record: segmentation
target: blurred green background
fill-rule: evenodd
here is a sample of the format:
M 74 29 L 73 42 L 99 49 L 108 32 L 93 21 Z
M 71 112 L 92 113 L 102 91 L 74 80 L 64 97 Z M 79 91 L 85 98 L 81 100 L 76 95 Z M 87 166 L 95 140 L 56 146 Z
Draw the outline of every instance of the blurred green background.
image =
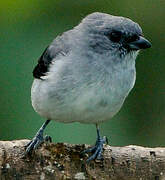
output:
M 140 24 L 146 37 L 152 42 L 152 48 L 140 53 L 136 62 L 137 72 L 137 80 L 134 88 L 125 102 L 120 112 L 111 120 L 101 125 L 101 133 L 109 138 L 109 144 L 119 146 L 133 144 L 153 147 L 154 146 L 165 146 L 165 65 L 164 54 L 165 34 L 164 36 L 165 27 L 164 12 L 165 4 L 165 0 L 133 0 L 123 0 L 119 1 L 113 0 L 51 0 L 47 1 L 43 0 L 26 0 L 5 1 L 1 0 L 0 13 L 0 140 L 6 140 L 21 139 L 33 137 L 44 121 L 32 108 L 30 98 L 30 90 L 33 79 L 32 75 L 32 71 L 45 47 L 60 33 L 69 29 L 78 24 L 82 18 L 88 14 L 96 11 L 129 17 Z M 94 125 L 87 125 L 76 123 L 66 124 L 51 122 L 45 132 L 52 136 L 54 142 L 84 143 L 93 144 L 95 140 L 96 133 Z

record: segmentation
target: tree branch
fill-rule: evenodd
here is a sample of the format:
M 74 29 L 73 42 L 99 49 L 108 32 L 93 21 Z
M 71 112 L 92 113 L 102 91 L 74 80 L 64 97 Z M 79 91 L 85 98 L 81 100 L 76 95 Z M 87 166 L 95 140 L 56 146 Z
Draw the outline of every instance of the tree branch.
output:
M 146 148 L 132 145 L 124 147 L 112 147 L 108 145 L 104 145 L 103 161 L 92 161 L 88 164 L 84 161 L 88 158 L 88 154 L 82 155 L 81 154 L 82 151 L 89 146 L 85 145 L 73 145 L 64 143 L 60 143 L 54 144 L 53 143 L 43 144 L 40 148 L 30 155 L 25 156 L 25 150 L 24 146 L 30 141 L 28 140 L 18 140 L 14 141 L 0 141 L 0 179 L 3 180 L 38 180 L 36 179 L 44 180 L 44 179 L 48 180 L 73 179 L 79 179 L 114 180 L 155 180 L 165 180 L 165 148 Z

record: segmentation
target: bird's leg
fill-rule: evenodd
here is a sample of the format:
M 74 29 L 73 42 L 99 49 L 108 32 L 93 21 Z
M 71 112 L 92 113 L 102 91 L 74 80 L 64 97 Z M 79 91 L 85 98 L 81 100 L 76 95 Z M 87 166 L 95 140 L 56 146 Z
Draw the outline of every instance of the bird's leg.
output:
M 50 120 L 47 120 L 41 127 L 36 134 L 32 140 L 25 146 L 26 150 L 26 153 L 29 153 L 33 151 L 31 150 L 35 150 L 39 145 L 45 141 L 50 141 L 51 143 L 51 137 L 46 135 L 44 138 L 43 134 L 44 130 L 48 124 L 49 124 Z
M 83 153 L 87 153 L 89 152 L 94 153 L 87 159 L 87 163 L 88 162 L 94 159 L 100 159 L 98 160 L 102 159 L 103 144 L 108 143 L 108 141 L 106 137 L 105 136 L 103 137 L 100 136 L 100 132 L 97 124 L 96 123 L 97 135 L 97 139 L 94 147 L 88 149 L 84 151 L 83 152 Z

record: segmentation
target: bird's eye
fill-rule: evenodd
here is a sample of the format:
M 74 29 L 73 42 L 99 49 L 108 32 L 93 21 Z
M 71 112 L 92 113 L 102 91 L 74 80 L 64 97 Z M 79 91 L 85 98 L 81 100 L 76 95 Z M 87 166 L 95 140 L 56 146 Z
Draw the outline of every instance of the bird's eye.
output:
M 121 39 L 122 33 L 119 31 L 114 31 L 109 34 L 109 39 L 113 42 L 119 42 Z

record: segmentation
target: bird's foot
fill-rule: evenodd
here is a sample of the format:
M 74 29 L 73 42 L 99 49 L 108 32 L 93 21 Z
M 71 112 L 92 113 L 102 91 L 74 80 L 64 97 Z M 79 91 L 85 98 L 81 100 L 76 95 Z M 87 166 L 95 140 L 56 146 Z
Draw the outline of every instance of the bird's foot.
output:
M 105 135 L 102 139 L 100 136 L 97 138 L 97 142 L 96 140 L 95 146 L 85 150 L 81 153 L 85 154 L 83 153 L 89 153 L 89 152 L 93 153 L 87 160 L 86 162 L 88 163 L 90 161 L 95 159 L 102 160 L 103 158 L 102 154 L 103 150 L 103 145 L 106 143 L 108 143 L 108 140 L 106 136 Z
M 28 154 L 32 152 L 34 150 L 44 142 L 47 141 L 52 142 L 52 141 L 51 137 L 46 135 L 44 138 L 43 134 L 44 130 L 49 123 L 51 121 L 48 119 L 41 127 L 36 134 L 32 140 L 25 146 L 26 152 L 26 154 Z
M 51 137 L 47 135 L 45 136 L 43 136 L 43 131 L 41 131 L 37 132 L 37 133 L 31 141 L 25 146 L 26 152 L 26 154 L 28 154 L 32 152 L 32 151 L 36 149 L 44 142 L 52 142 L 52 141 Z

